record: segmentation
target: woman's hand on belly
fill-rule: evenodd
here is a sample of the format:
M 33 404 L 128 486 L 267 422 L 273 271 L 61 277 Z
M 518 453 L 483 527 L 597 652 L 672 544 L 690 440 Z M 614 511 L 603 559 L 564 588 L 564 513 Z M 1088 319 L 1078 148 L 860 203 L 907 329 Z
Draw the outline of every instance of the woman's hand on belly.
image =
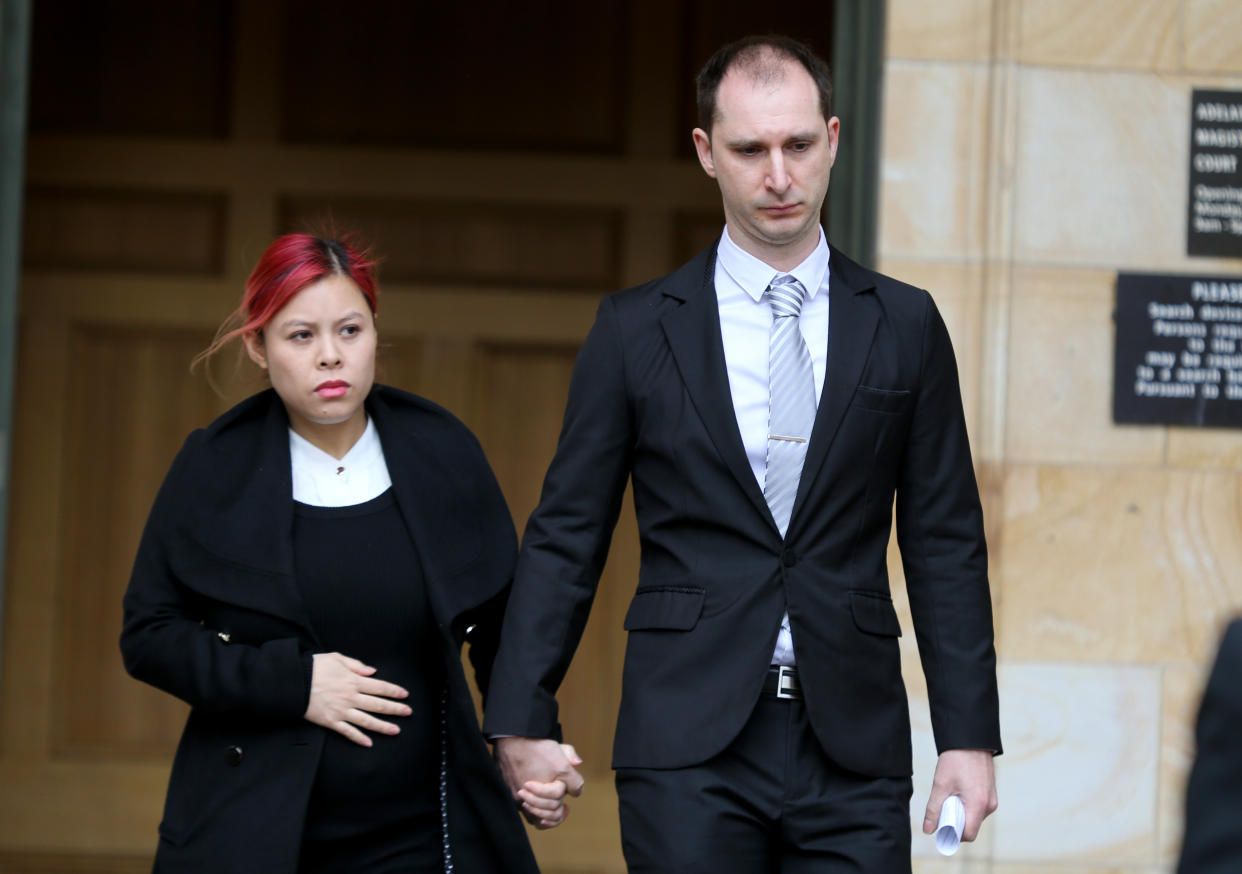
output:
M 394 736 L 400 732 L 399 726 L 371 714 L 405 717 L 411 714 L 411 708 L 399 700 L 407 697 L 408 693 L 403 687 L 375 678 L 375 668 L 340 653 L 315 653 L 313 660 L 310 696 L 305 718 L 313 723 L 338 732 L 355 743 L 369 748 L 373 741 L 362 729 Z

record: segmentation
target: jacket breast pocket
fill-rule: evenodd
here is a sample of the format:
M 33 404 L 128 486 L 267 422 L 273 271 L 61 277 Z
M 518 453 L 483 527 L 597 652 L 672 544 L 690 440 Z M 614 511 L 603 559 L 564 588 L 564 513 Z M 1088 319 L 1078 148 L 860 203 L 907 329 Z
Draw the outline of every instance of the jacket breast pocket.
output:
M 625 616 L 624 627 L 626 631 L 653 630 L 667 630 L 684 631 L 692 629 L 697 623 L 703 609 L 705 589 L 695 586 L 655 586 L 637 591 Z
M 902 412 L 906 407 L 911 393 L 907 390 L 882 389 L 859 385 L 856 389 L 852 405 L 876 412 L 893 414 Z
M 878 636 L 893 637 L 901 637 L 901 628 L 891 598 L 882 593 L 862 590 L 850 591 L 850 606 L 855 625 L 864 632 Z

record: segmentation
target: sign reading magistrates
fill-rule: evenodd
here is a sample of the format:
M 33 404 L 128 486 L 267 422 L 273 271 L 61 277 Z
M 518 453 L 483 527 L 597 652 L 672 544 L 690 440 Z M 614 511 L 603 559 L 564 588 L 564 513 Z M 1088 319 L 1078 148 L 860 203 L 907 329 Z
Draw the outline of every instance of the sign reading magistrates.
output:
M 1115 315 L 1116 327 L 1113 417 L 1116 423 L 1126 423 L 1242 427 L 1242 278 L 1218 278 L 1119 273 Z
M 1192 95 L 1187 250 L 1189 255 L 1242 257 L 1242 113 L 1242 92 L 1194 89 Z

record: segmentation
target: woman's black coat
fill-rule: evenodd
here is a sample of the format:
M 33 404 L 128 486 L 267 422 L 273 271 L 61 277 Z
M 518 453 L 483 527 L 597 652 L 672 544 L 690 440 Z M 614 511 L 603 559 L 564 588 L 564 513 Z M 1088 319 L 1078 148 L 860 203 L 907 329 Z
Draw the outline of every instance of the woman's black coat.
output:
M 306 808 L 326 730 L 303 719 L 310 694 L 302 654 L 320 651 L 293 576 L 292 530 L 293 510 L 287 414 L 277 395 L 271 389 L 251 397 L 187 439 L 162 484 L 144 532 L 127 593 L 121 649 L 130 674 L 188 702 L 192 709 L 173 764 L 156 859 L 156 871 L 279 874 L 295 872 Z M 485 692 L 517 551 L 515 532 L 500 489 L 473 434 L 447 411 L 421 398 L 377 384 L 365 403 L 380 437 L 398 503 L 423 566 L 447 675 L 447 822 L 456 871 L 468 873 L 537 872 L 518 812 L 481 735 L 459 656 L 467 640 L 479 687 Z

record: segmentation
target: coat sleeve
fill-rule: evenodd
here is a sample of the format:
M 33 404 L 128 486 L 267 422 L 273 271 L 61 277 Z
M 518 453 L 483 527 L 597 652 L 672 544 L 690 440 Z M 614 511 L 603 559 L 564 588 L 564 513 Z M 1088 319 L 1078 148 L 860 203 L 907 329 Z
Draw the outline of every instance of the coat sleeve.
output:
M 956 364 L 947 329 L 930 296 L 926 294 L 922 328 L 919 383 L 916 389 L 910 429 L 897 484 L 897 531 L 916 636 L 928 688 L 932 724 L 938 750 L 969 748 L 1001 751 L 993 624 L 983 520 L 963 412 Z
M 614 302 L 605 298 L 576 361 L 557 450 L 546 475 L 540 501 L 527 523 L 493 676 L 484 726 L 486 734 L 534 737 L 559 737 L 556 694 L 582 635 L 608 551 L 632 463 L 633 421 L 625 384 L 624 355 Z
M 176 578 L 170 558 L 174 537 L 184 507 L 195 498 L 184 485 L 184 473 L 196 451 L 201 451 L 201 431 L 189 436 L 160 488 L 145 527 L 123 603 L 124 617 L 120 646 L 125 666 L 130 674 L 203 710 L 268 718 L 302 718 L 309 698 L 308 655 L 303 653 L 296 636 L 274 639 L 255 646 L 228 640 L 203 624 L 203 612 L 194 594 Z
M 502 624 L 510 590 L 506 588 L 467 615 L 464 634 L 469 659 L 474 672 L 476 686 L 483 698 L 485 707 L 491 683 L 492 672 L 499 646 Z
M 1242 870 L 1242 738 L 1238 728 L 1242 721 L 1242 686 L 1237 678 L 1242 668 L 1242 620 L 1236 620 L 1226 631 L 1203 696 L 1196 726 L 1196 754 L 1186 789 L 1185 832 L 1177 874 L 1222 874 Z
M 464 613 L 461 619 L 464 640 L 468 647 L 468 655 L 480 694 L 487 701 L 493 667 L 500 641 L 502 624 L 510 595 L 517 552 L 517 538 L 512 518 L 502 491 L 481 448 L 471 435 L 471 441 L 476 451 L 477 485 L 476 504 L 488 559 L 484 564 L 492 578 L 500 583 L 493 595 Z

